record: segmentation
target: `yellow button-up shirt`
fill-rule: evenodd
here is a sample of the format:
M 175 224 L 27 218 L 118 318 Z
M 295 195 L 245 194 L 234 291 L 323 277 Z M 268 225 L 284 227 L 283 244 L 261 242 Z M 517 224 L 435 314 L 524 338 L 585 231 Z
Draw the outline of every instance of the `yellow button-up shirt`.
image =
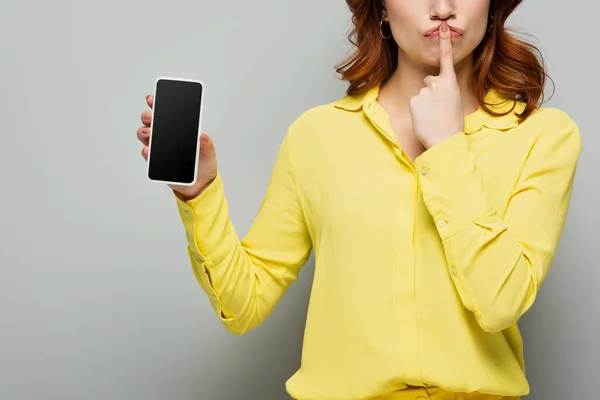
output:
M 351 96 L 308 110 L 293 123 L 283 139 L 263 203 L 247 234 L 240 240 L 230 220 L 221 175 L 197 198 L 184 202 L 175 196 L 187 236 L 189 255 L 195 276 L 227 330 L 238 335 L 256 327 L 268 316 L 314 250 L 316 265 L 305 331 L 301 367 L 285 384 L 292 398 L 304 400 L 365 399 L 411 386 L 435 386 L 454 392 L 477 392 L 513 396 L 526 395 L 529 389 L 524 370 L 522 342 L 516 321 L 530 308 L 553 260 L 565 221 L 582 144 L 578 127 L 564 111 L 543 107 L 520 124 L 516 114 L 524 108 L 522 101 L 505 117 L 493 117 L 481 109 L 465 117 L 465 130 L 423 152 L 413 163 L 402 150 L 392 130 L 389 116 L 377 101 L 379 85 L 360 96 Z M 496 112 L 512 108 L 514 102 L 501 99 L 497 91 L 489 91 L 486 98 Z

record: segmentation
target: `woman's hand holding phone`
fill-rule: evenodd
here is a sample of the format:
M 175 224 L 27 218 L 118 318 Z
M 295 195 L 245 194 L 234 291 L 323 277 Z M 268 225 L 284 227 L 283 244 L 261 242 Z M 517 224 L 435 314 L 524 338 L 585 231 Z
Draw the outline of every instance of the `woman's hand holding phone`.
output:
M 213 141 L 209 136 L 204 133 L 200 135 L 200 152 L 198 162 L 198 173 L 196 182 L 193 186 L 168 185 L 171 189 L 175 191 L 181 199 L 185 201 L 195 198 L 200 194 L 213 182 L 217 175 L 217 164 L 216 153 Z M 144 111 L 141 116 L 141 120 L 143 124 L 137 131 L 137 137 L 143 145 L 142 152 L 143 159 L 148 160 L 148 150 L 152 117 L 152 111 Z M 146 99 L 147 104 L 152 110 L 153 104 L 153 96 L 147 94 Z

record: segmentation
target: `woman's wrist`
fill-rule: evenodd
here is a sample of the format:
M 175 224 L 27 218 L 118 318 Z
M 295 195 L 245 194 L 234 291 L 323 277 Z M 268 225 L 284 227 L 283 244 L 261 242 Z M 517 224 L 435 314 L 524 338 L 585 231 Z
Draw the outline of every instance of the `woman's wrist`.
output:
M 194 199 L 201 195 L 214 181 L 215 177 L 208 182 L 200 188 L 200 190 L 192 192 L 193 193 L 183 193 L 176 191 L 176 195 L 183 201 L 186 202 Z

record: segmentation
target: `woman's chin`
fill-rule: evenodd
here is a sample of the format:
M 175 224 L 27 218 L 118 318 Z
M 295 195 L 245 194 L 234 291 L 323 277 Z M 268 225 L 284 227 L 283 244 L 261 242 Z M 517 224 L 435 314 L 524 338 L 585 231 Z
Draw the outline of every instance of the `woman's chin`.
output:
M 432 69 L 439 68 L 440 66 L 440 62 L 439 55 L 437 54 L 428 54 L 421 62 L 424 68 L 428 69 Z
M 439 52 L 435 52 L 427 55 L 423 62 L 424 65 L 429 68 L 439 68 L 440 66 L 440 59 Z M 462 60 L 462 55 L 455 50 L 454 59 L 454 65 L 456 66 L 457 63 Z

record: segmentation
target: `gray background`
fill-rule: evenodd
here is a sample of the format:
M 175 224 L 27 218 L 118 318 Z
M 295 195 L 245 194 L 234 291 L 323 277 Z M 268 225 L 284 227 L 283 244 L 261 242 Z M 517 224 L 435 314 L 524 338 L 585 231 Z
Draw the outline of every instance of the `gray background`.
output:
M 344 1 L 303 0 L 207 1 L 118 1 L 86 2 L 56 1 L 3 1 L 0 16 L 0 181 L 0 400 L 35 399 L 287 399 L 283 382 L 298 368 L 303 330 L 313 270 L 312 259 L 266 324 L 242 337 L 231 336 L 222 328 L 194 277 L 187 258 L 185 236 L 172 195 L 165 186 L 148 182 L 135 133 L 155 78 L 162 75 L 202 79 L 206 84 L 204 131 L 214 137 L 233 221 L 240 235 L 246 232 L 260 205 L 279 145 L 290 123 L 305 109 L 342 97 L 345 84 L 336 80 L 333 68 L 349 48 L 345 38 L 350 18 Z M 558 90 L 548 105 L 563 108 L 580 124 L 584 146 L 570 213 L 556 261 L 534 308 L 522 321 L 532 393 L 529 399 L 557 400 L 591 398 L 600 391 L 597 368 L 600 293 L 596 289 L 600 274 L 598 171 L 600 160 L 596 105 L 599 91 L 597 21 L 600 5 L 593 1 L 527 0 L 511 21 L 511 25 L 538 37 Z

